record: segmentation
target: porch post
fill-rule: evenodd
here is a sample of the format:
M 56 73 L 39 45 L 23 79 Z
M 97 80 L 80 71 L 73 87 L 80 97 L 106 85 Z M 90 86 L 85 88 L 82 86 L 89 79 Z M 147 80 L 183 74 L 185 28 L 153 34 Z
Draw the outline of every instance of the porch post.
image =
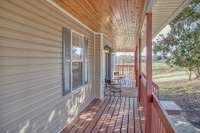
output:
M 138 63 L 137 65 L 138 61 L 138 49 L 136 45 L 135 56 L 135 61 L 134 65 L 135 69 L 135 75 L 136 87 L 138 87 L 138 83 L 137 79 L 138 75 Z
M 141 101 L 141 38 L 139 38 L 138 42 L 139 40 L 138 49 L 138 80 L 137 78 L 138 82 L 138 91 L 139 101 Z
M 146 82 L 147 88 L 147 107 L 146 120 L 145 129 L 145 133 L 150 133 L 152 131 L 151 128 L 151 123 L 152 115 L 151 117 L 152 112 L 151 108 L 152 98 L 152 13 L 148 13 L 146 14 L 147 26 L 146 35 L 147 39 L 146 37 L 147 54 L 147 62 L 146 66 L 147 78 L 147 84 Z
M 146 33 L 146 42 L 147 50 L 146 48 L 147 59 L 146 66 L 147 64 L 146 69 L 147 74 L 146 77 L 147 75 L 147 80 L 146 84 L 147 88 L 146 92 L 147 96 L 146 95 L 147 101 L 147 105 L 146 120 L 145 129 L 145 133 L 150 133 L 152 131 L 151 128 L 151 123 L 152 115 L 151 117 L 152 112 L 151 108 L 152 100 L 152 13 L 146 13 L 146 22 L 147 20 L 146 25 L 147 28 Z
M 146 42 L 147 50 L 146 48 L 147 60 L 147 65 L 146 69 L 147 75 L 147 95 L 149 96 L 148 98 L 148 102 L 150 99 L 150 103 L 152 99 L 152 13 L 147 13 L 146 15 L 147 21 L 147 25 L 146 38 L 147 36 Z

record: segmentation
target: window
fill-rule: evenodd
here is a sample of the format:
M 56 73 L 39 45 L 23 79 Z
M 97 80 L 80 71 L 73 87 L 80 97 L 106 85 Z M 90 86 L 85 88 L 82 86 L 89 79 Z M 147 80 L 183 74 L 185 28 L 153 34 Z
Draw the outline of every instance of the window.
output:
M 72 77 L 73 81 L 72 79 L 73 83 L 73 89 L 75 89 L 80 86 L 81 86 L 83 81 L 82 80 L 82 62 L 74 62 L 72 63 L 72 67 L 73 79 Z
M 73 60 L 77 60 L 82 61 L 83 55 L 83 44 L 84 42 L 83 37 L 75 33 L 72 33 L 72 58 Z
M 63 89 L 64 87 L 63 92 L 64 95 L 76 89 L 82 85 L 88 83 L 88 57 L 87 59 L 88 53 L 87 55 L 88 49 L 88 41 L 84 36 L 79 34 L 80 33 L 73 32 L 66 28 L 64 28 L 63 33 Z

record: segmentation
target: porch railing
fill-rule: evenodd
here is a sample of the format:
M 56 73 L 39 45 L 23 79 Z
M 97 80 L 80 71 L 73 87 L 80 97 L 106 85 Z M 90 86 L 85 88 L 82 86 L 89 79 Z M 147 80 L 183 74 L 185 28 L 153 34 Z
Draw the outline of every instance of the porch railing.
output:
M 114 74 L 115 72 L 114 77 L 121 77 L 120 82 L 121 86 L 124 88 L 133 88 L 135 86 L 135 82 L 134 77 L 135 79 L 134 74 L 134 65 L 132 64 L 116 64 L 115 67 Z
M 159 100 L 159 86 L 154 82 L 152 82 L 152 89 L 153 93 L 158 97 Z
M 151 103 L 147 102 L 147 93 L 146 82 L 147 82 L 145 74 L 141 73 L 140 84 L 139 97 L 140 103 L 143 108 L 143 112 L 145 117 L 147 113 L 147 104 L 151 104 L 151 128 L 152 132 L 150 133 L 175 133 L 175 131 L 169 120 L 166 112 L 161 105 L 158 99 L 159 91 L 159 86 L 155 83 L 153 81 L 152 88 L 152 98 Z
M 125 77 L 121 79 L 120 82 L 121 86 L 124 88 L 132 88 L 136 85 L 135 84 L 134 80 L 130 77 Z
M 127 77 L 131 77 L 129 78 L 134 79 L 133 74 L 134 76 L 134 65 L 130 64 L 116 64 L 115 66 L 115 70 L 114 71 L 119 73 L 119 75 L 123 75 Z
M 152 121 L 151 125 L 152 123 L 151 127 L 152 126 L 151 130 L 152 128 L 152 133 L 175 133 L 175 129 L 174 131 L 173 127 L 169 121 L 167 115 L 166 111 L 164 110 L 160 104 L 160 103 L 156 95 L 154 94 L 153 93 L 152 109 Z

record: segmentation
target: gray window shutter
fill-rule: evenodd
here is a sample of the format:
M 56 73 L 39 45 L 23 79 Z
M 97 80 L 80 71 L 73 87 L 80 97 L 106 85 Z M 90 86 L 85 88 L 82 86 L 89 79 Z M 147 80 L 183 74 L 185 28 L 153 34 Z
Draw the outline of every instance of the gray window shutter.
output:
M 84 68 L 83 66 L 84 71 L 82 72 L 84 72 L 83 76 L 84 74 L 83 80 L 84 78 L 84 84 L 87 84 L 88 82 L 88 77 L 89 79 L 88 75 L 89 77 L 88 66 L 89 68 L 88 59 L 88 40 L 85 36 L 84 38 Z
M 65 95 L 70 92 L 71 92 L 71 33 L 70 29 L 64 28 L 63 29 L 63 63 L 62 61 L 63 65 L 62 64 L 63 68 L 63 95 Z

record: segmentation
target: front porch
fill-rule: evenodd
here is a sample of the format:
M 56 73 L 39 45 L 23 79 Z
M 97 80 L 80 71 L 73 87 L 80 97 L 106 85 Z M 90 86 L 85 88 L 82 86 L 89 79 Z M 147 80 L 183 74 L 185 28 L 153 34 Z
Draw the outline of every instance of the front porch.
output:
M 23 0 L 19 1 L 11 0 L 0 0 L 0 20 L 1 24 L 0 35 L 0 120 L 0 132 L 4 133 L 56 133 L 60 132 L 67 133 L 93 133 L 97 132 L 142 133 L 178 133 L 169 119 L 166 112 L 161 105 L 156 95 L 158 88 L 152 81 L 152 38 L 167 24 L 188 4 L 190 0 L 181 1 L 177 0 L 166 0 L 167 2 L 160 0 L 126 0 L 81 0 L 77 1 L 69 0 L 39 0 L 35 1 Z M 112 55 L 116 52 L 132 52 L 134 55 L 132 59 L 134 63 L 122 67 L 128 67 L 127 72 L 130 68 L 135 72 L 130 74 L 136 82 L 134 95 L 130 96 L 130 92 L 134 90 L 123 89 L 124 86 L 132 87 L 131 82 L 119 82 L 122 87 L 122 92 L 120 96 L 105 95 L 104 90 L 105 84 L 111 85 L 114 73 L 111 66 L 113 66 L 113 60 Z M 143 60 L 141 52 L 146 49 L 146 53 Z M 119 70 L 122 66 L 118 64 Z
M 109 133 L 113 132 L 120 133 L 142 133 L 142 131 L 140 117 L 137 106 L 137 102 L 136 98 L 126 97 L 116 97 L 108 96 L 103 99 L 102 100 L 98 99 L 93 100 L 85 110 L 80 113 L 78 117 L 69 124 L 63 131 L 63 133 L 76 133 L 74 132 L 81 133 L 97 133 L 95 132 Z

